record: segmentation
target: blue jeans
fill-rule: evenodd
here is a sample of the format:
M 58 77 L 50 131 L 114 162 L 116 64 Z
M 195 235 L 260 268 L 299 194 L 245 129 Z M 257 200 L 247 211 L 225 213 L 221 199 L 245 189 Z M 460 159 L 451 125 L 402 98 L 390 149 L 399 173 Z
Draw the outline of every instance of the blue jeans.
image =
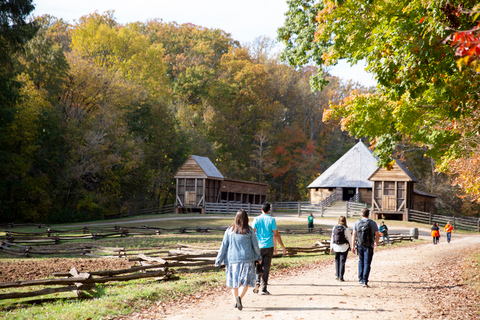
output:
M 447 242 L 450 243 L 451 237 L 451 232 L 448 232 L 446 233 L 447 237 Z
M 361 246 L 361 245 L 357 247 L 359 257 L 358 270 L 358 276 L 359 282 L 361 282 L 364 284 L 368 284 L 369 274 L 370 274 L 371 264 L 374 252 L 374 248 L 370 246 Z

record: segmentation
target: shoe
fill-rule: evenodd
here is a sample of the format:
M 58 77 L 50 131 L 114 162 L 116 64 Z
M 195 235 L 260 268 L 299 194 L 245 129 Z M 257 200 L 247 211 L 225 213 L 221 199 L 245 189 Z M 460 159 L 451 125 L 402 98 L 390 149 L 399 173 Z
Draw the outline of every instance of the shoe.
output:
M 262 290 L 260 294 L 263 295 L 270 295 L 270 293 L 266 290 Z
M 365 288 L 370 288 L 370 286 L 368 284 L 364 283 L 363 286 Z
M 237 303 L 235 303 L 233 307 L 236 308 L 237 308 Z
M 240 312 L 243 308 L 241 300 L 241 297 L 239 296 L 237 296 L 236 301 L 237 301 L 236 305 L 239 311 L 240 309 Z
M 359 284 L 362 285 L 363 285 L 363 281 L 361 280 L 359 280 Z
M 344 282 L 345 280 L 342 278 L 339 279 L 340 282 Z
M 339 277 L 335 277 L 335 280 L 339 280 Z
M 260 284 L 261 283 L 256 283 L 254 288 L 253 291 L 254 293 L 258 293 L 259 292 Z

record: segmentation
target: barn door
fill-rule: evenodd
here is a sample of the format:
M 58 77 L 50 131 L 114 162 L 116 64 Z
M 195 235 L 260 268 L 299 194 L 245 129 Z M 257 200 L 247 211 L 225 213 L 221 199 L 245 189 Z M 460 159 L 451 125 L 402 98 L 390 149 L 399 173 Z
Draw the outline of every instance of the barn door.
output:
M 196 205 L 196 195 L 195 191 L 186 191 L 185 194 L 185 205 Z
M 396 210 L 396 199 L 394 195 L 384 195 L 383 198 L 382 209 L 385 210 Z

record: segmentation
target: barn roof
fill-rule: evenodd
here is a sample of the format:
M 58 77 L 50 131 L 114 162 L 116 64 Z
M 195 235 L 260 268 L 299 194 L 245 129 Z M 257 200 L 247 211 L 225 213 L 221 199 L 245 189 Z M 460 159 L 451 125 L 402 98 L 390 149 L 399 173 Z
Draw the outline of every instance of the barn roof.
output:
M 429 197 L 437 198 L 437 196 L 430 194 L 426 192 L 421 191 L 416 189 L 415 189 L 412 191 L 416 194 L 417 194 Z
M 216 167 L 211 161 L 210 158 L 193 155 L 191 157 L 193 158 L 205 173 L 209 178 L 219 178 L 223 179 L 224 177 Z
M 373 155 L 372 151 L 367 148 L 363 142 L 360 141 L 346 153 L 307 187 L 310 188 L 342 187 L 363 188 L 372 188 L 373 183 L 367 179 L 374 173 L 377 168 L 377 160 Z

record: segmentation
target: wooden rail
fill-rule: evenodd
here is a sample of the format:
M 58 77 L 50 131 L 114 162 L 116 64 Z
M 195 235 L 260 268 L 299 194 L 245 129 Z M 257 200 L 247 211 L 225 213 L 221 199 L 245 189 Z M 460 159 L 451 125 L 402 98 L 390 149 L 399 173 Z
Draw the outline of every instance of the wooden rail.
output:
M 425 212 L 413 210 L 408 210 L 408 221 L 423 223 L 428 224 L 438 223 L 441 225 L 445 225 L 449 220 L 454 228 L 457 229 L 473 231 L 480 231 L 480 219 L 475 217 L 463 216 L 447 216 L 441 215 Z
M 114 270 L 107 270 L 79 273 L 74 267 L 67 273 L 53 273 L 54 279 L 46 279 L 0 283 L 0 289 L 47 286 L 49 287 L 25 292 L 9 292 L 0 294 L 0 300 L 9 299 L 27 298 L 63 292 L 73 292 L 80 298 L 85 296 L 85 292 L 96 289 L 97 284 L 119 281 L 127 281 L 145 278 L 153 278 L 163 281 L 179 279 L 174 274 L 202 272 L 222 269 L 214 265 L 218 251 L 208 248 L 183 244 L 178 244 L 177 249 L 155 248 L 146 254 L 142 253 L 127 259 L 136 262 L 140 265 L 126 269 Z M 287 257 L 294 256 L 302 253 L 306 254 L 319 253 L 329 254 L 330 250 L 330 240 L 323 240 L 310 247 L 286 247 Z M 413 241 L 413 236 L 390 235 L 390 243 L 407 240 Z M 125 248 L 118 248 L 96 247 L 106 251 L 123 252 Z M 282 257 L 282 253 L 273 257 L 275 258 Z

